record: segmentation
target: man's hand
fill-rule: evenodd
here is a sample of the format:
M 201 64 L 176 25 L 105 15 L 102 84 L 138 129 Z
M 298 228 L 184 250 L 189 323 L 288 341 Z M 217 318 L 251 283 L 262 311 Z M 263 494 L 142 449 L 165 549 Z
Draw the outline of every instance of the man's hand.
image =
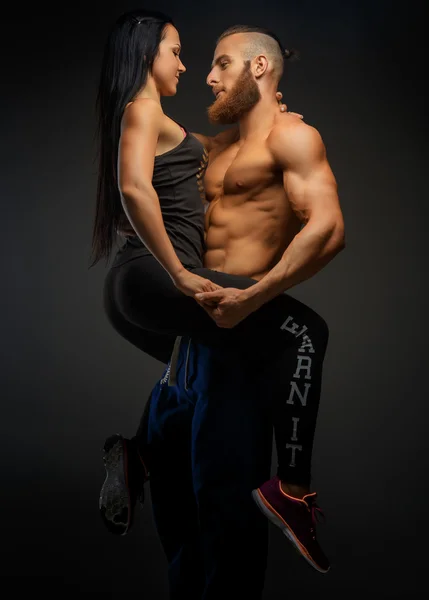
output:
M 244 319 L 255 310 L 252 303 L 246 299 L 245 290 L 230 288 L 222 288 L 216 291 L 204 293 L 199 293 L 195 295 L 195 299 L 206 311 L 220 328 L 232 328 Z

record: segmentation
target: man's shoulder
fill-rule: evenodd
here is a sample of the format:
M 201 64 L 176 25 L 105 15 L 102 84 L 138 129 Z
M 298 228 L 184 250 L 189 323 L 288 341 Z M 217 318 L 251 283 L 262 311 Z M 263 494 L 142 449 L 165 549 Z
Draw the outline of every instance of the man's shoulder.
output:
M 317 129 L 313 126 L 306 123 L 299 117 L 292 114 L 281 113 L 276 116 L 273 126 L 267 139 L 268 143 L 273 143 L 284 142 L 291 140 L 295 142 L 300 140 L 305 142 L 320 138 L 320 135 Z
M 323 143 L 320 134 L 316 128 L 306 123 L 296 115 L 280 114 L 276 118 L 269 135 L 267 139 L 267 146 L 274 156 L 284 157 L 289 154 L 297 152 L 311 152 L 319 148 Z

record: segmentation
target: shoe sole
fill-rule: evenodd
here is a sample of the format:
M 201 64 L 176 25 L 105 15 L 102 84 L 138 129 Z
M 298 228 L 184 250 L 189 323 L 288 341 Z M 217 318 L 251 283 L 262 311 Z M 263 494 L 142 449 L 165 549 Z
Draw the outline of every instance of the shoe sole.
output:
M 262 513 L 275 525 L 280 528 L 283 533 L 302 557 L 315 569 L 319 572 L 325 574 L 330 570 L 330 567 L 325 570 L 315 563 L 306 549 L 300 542 L 286 522 L 265 499 L 262 495 L 260 491 L 257 489 L 252 491 L 252 496 L 256 504 Z
M 132 524 L 132 515 L 130 494 L 128 486 L 128 457 L 126 441 L 119 434 L 115 434 L 107 439 L 104 445 L 104 455 L 103 459 L 106 471 L 106 476 L 100 492 L 99 505 L 100 514 L 104 523 L 108 530 L 117 535 L 126 535 Z

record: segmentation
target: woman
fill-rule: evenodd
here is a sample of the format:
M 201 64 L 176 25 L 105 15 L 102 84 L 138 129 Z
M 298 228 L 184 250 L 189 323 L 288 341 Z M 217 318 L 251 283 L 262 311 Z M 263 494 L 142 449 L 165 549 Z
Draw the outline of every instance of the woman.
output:
M 99 118 L 100 156 L 96 214 L 93 233 L 93 265 L 110 255 L 116 233 L 124 222 L 124 213 L 137 235 L 129 238 L 117 253 L 105 281 L 105 307 L 110 322 L 120 335 L 151 356 L 165 363 L 169 361 L 176 336 L 187 335 L 198 341 L 218 347 L 234 342 L 247 328 L 220 329 L 194 299 L 196 293 L 224 287 L 246 288 L 256 283 L 252 279 L 205 269 L 203 265 L 204 243 L 204 208 L 201 181 L 213 139 L 191 133 L 163 113 L 160 97 L 175 95 L 180 75 L 186 70 L 180 59 L 180 39 L 171 19 L 160 13 L 145 11 L 133 11 L 122 16 L 113 28 L 106 45 L 97 101 Z M 105 444 L 105 461 L 108 474 L 102 491 L 100 506 L 104 522 L 111 531 L 122 534 L 128 531 L 139 486 L 138 454 L 134 444 L 120 436 L 113 436 Z M 287 299 L 278 297 L 256 312 L 262 315 L 258 326 L 262 329 L 272 326 L 278 329 L 278 323 L 270 319 L 275 307 Z M 309 309 L 289 296 L 289 308 L 292 304 L 296 314 L 306 310 L 313 322 L 319 318 Z M 303 497 L 308 487 L 306 483 L 296 482 L 297 498 Z M 237 130 L 232 129 L 216 137 L 233 140 Z M 254 333 L 253 328 L 243 342 L 247 346 Z M 257 317 L 251 327 L 258 327 Z M 290 490 L 292 494 L 294 482 L 290 481 Z

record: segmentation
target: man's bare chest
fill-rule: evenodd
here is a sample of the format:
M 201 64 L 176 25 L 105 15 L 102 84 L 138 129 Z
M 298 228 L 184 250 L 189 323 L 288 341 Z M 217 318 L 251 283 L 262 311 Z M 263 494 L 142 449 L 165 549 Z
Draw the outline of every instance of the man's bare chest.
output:
M 278 176 L 272 156 L 263 142 L 248 142 L 241 145 L 235 143 L 223 149 L 216 149 L 210 153 L 208 166 L 205 174 L 204 181 L 207 199 L 210 201 L 219 195 L 249 194 L 256 193 L 274 183 Z

